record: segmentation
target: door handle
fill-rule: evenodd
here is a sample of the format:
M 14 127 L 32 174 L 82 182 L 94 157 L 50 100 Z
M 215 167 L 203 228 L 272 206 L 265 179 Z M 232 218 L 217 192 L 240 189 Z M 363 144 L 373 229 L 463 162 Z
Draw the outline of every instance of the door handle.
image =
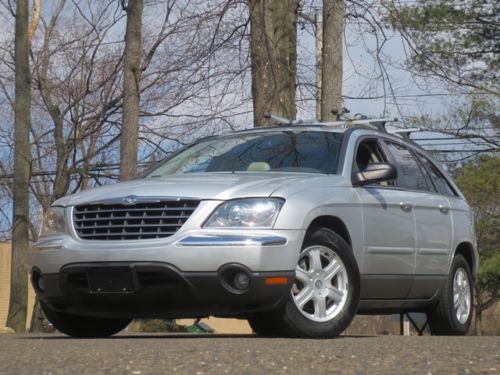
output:
M 445 205 L 440 204 L 439 206 L 438 204 L 438 207 L 441 213 L 446 214 L 449 212 L 450 208 Z
M 399 205 L 402 210 L 406 212 L 412 211 L 411 210 L 413 206 L 412 205 L 412 204 L 407 203 L 403 202 L 400 202 Z

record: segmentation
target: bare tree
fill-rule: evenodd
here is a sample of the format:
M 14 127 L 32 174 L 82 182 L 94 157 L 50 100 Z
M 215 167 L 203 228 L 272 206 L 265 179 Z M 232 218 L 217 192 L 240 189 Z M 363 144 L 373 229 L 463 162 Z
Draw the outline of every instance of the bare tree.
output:
M 29 248 L 29 189 L 31 156 L 30 147 L 31 107 L 31 79 L 29 63 L 29 40 L 28 36 L 29 20 L 29 0 L 18 0 L 16 4 L 15 43 L 15 129 L 14 162 L 13 207 L 12 248 L 11 281 L 10 303 L 7 321 L 7 325 L 19 333 L 25 331 L 26 327 L 27 303 L 27 271 L 25 263 L 26 254 Z
M 344 18 L 344 0 L 323 0 L 323 30 L 322 34 L 323 38 L 322 46 L 321 63 L 321 121 L 333 121 L 341 111 L 342 107 L 342 72 L 343 68 L 342 51 L 343 30 Z
M 33 0 L 33 5 L 32 18 L 29 25 L 28 34 L 28 38 L 30 45 L 33 38 L 34 34 L 37 28 L 40 16 L 41 10 L 41 0 Z
M 296 81 L 296 67 L 297 19 L 299 0 L 249 0 L 251 31 L 250 45 L 251 49 L 252 87 L 254 123 L 257 127 L 270 124 L 265 118 L 266 114 L 271 113 L 291 119 L 295 119 L 296 113 L 295 95 Z
M 123 40 L 118 39 L 125 16 L 119 2 L 104 2 L 93 0 L 74 2 L 59 0 L 53 3 L 44 2 L 41 14 L 41 27 L 35 36 L 32 48 L 33 102 L 31 137 L 32 160 L 30 241 L 36 240 L 42 211 L 47 209 L 57 198 L 92 186 L 117 181 L 119 168 L 119 146 L 123 101 Z M 245 125 L 240 119 L 250 115 L 248 45 L 248 10 L 245 4 L 214 3 L 209 6 L 202 0 L 180 1 L 171 0 L 164 2 L 149 2 L 145 4 L 144 50 L 141 68 L 141 125 L 139 129 L 139 167 L 144 168 L 193 138 Z M 12 159 L 14 139 L 10 126 L 15 100 L 10 94 L 14 88 L 13 33 L 4 35 L 0 42 L 0 94 L 3 101 L 12 105 L 0 107 L 0 176 L 1 210 L 9 215 L 12 208 Z M 11 220 L 1 220 L 2 238 L 10 239 Z M 2 2 L 3 9 L 8 9 L 8 2 Z M 228 61 L 227 56 L 236 56 Z
M 32 192 L 42 207 L 46 208 L 56 199 L 70 192 L 108 182 L 117 177 L 119 158 L 120 121 L 123 104 L 123 40 L 115 40 L 125 16 L 118 2 L 109 3 L 93 0 L 74 2 L 60 0 L 46 7 L 42 13 L 42 27 L 32 48 L 34 85 L 34 125 L 32 129 L 33 163 Z M 248 57 L 248 13 L 245 5 L 229 6 L 225 1 L 208 6 L 201 0 L 183 1 L 170 0 L 166 2 L 147 2 L 145 10 L 146 18 L 140 92 L 141 96 L 140 157 L 139 163 L 142 168 L 152 155 L 156 160 L 194 137 L 237 127 L 235 120 L 240 114 L 247 115 L 249 111 L 249 95 L 244 91 L 249 70 Z M 3 90 L 3 98 L 9 100 L 11 77 L 6 75 L 13 63 L 8 44 L 0 46 L 2 69 L 0 73 L 0 86 Z M 12 141 L 6 122 L 0 133 L 1 144 L 9 149 Z M 7 167 L 1 178 L 9 179 L 13 172 Z M 5 166 L 9 165 L 8 151 L 1 156 Z M 227 63 L 227 56 L 232 54 L 238 57 Z M 160 11 L 164 13 L 163 19 L 159 17 Z M 1 111 L 9 114 L 4 106 Z M 2 189 L 9 187 L 3 183 Z
M 40 18 L 41 27 L 35 35 L 31 51 L 33 82 L 33 123 L 31 129 L 32 168 L 30 188 L 31 198 L 31 216 L 28 222 L 29 234 L 24 237 L 36 241 L 42 212 L 61 196 L 100 184 L 112 182 L 118 178 L 120 126 L 123 104 L 123 41 L 117 38 L 125 15 L 118 2 L 105 2 L 94 0 L 74 2 L 59 0 L 52 3 L 44 2 Z M 239 127 L 241 116 L 250 116 L 249 76 L 248 11 L 246 5 L 223 2 L 208 4 L 201 0 L 181 1 L 170 0 L 162 2 L 148 2 L 145 6 L 144 49 L 141 71 L 141 125 L 139 129 L 139 166 L 143 168 L 193 138 Z M 11 211 L 14 170 L 10 167 L 13 141 L 9 120 L 0 121 L 0 216 Z M 15 100 L 10 97 L 14 84 L 14 59 L 11 40 L 4 36 L 0 43 L 0 87 L 2 100 L 11 104 L 0 109 L 7 119 Z M 31 328 L 39 331 L 42 320 L 39 309 L 35 308 Z M 11 227 L 10 220 L 2 220 L 2 230 Z M 8 10 L 8 2 L 2 2 L 3 6 Z
M 123 91 L 123 105 L 122 128 L 120 144 L 120 180 L 129 180 L 135 177 L 137 170 L 138 136 L 139 130 L 139 114 L 141 67 L 142 43 L 142 24 L 143 0 L 129 0 L 126 6 L 122 0 L 122 5 L 126 11 L 127 15 L 127 20 L 125 41 Z

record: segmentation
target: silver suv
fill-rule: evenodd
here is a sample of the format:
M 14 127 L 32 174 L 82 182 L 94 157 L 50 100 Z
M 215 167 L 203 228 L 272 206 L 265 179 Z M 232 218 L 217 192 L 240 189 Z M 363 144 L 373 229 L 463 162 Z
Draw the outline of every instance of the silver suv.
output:
M 45 313 L 56 328 L 70 336 L 83 337 L 101 337 L 117 333 L 134 318 L 194 318 L 212 315 L 247 319 L 256 334 L 271 336 L 334 337 L 346 329 L 356 314 L 386 314 L 408 312 L 426 312 L 432 334 L 465 334 L 470 326 L 473 282 L 478 263 L 472 212 L 458 188 L 424 150 L 405 138 L 383 131 L 380 121 L 357 121 L 348 123 L 293 125 L 248 130 L 224 136 L 205 138 L 181 150 L 159 164 L 142 179 L 97 188 L 59 199 L 45 215 L 41 237 L 29 254 L 32 282 Z

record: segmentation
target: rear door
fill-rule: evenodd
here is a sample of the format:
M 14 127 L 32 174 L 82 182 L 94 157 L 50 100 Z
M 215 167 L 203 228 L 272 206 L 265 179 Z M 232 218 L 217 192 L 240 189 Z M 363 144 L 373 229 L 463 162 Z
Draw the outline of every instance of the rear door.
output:
M 423 209 L 417 211 L 417 247 L 416 274 L 423 275 L 440 275 L 447 274 L 448 270 L 448 259 L 451 253 L 453 234 L 453 225 L 450 198 L 457 195 L 433 162 L 419 152 L 418 157 L 432 181 L 434 191 L 427 194 L 426 204 Z
M 432 297 L 440 284 L 442 276 L 445 271 L 453 236 L 450 204 L 446 196 L 438 192 L 427 166 L 430 161 L 427 159 L 423 160 L 407 147 L 401 144 L 393 142 L 386 142 L 387 147 L 398 165 L 398 186 L 404 187 L 407 192 L 407 203 L 411 206 L 415 221 L 415 258 L 414 281 L 408 298 L 415 299 L 423 299 Z

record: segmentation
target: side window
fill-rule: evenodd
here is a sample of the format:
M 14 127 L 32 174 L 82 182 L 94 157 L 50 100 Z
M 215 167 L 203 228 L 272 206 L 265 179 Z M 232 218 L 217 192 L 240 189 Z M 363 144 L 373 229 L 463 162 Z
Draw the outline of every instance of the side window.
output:
M 428 172 L 429 173 L 433 183 L 435 186 L 438 192 L 444 195 L 453 196 L 457 196 L 456 192 L 451 187 L 446 179 L 439 170 L 434 164 L 434 163 L 424 156 L 419 153 L 419 157 Z
M 387 159 L 377 141 L 372 139 L 362 141 L 359 145 L 357 149 L 353 167 L 353 171 L 356 172 L 365 170 L 368 165 L 375 163 L 380 163 L 387 162 Z M 389 186 L 394 185 L 394 181 L 386 181 L 377 183 L 373 185 Z
M 397 185 L 400 187 L 415 190 L 421 190 L 428 191 L 429 189 L 424 175 L 417 161 L 409 150 L 403 146 L 392 142 L 386 142 L 389 151 L 394 157 L 398 170 Z

